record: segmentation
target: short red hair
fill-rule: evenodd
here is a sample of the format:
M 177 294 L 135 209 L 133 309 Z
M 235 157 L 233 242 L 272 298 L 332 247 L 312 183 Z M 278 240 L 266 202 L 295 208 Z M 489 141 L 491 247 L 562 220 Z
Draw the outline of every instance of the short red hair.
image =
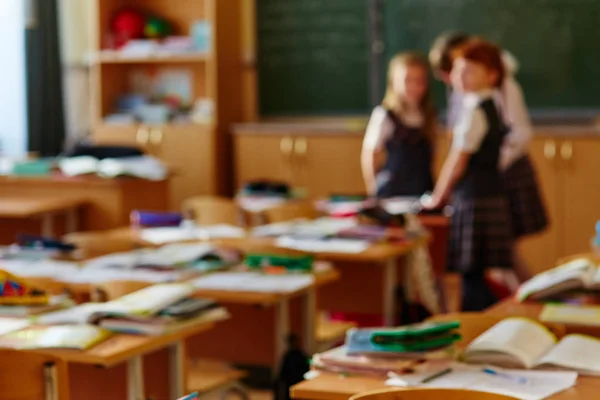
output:
M 495 86 L 499 88 L 502 84 L 506 74 L 506 69 L 503 62 L 501 50 L 496 45 L 481 39 L 471 39 L 455 51 L 455 58 L 463 58 L 468 61 L 483 65 L 485 68 L 498 74 L 498 78 Z

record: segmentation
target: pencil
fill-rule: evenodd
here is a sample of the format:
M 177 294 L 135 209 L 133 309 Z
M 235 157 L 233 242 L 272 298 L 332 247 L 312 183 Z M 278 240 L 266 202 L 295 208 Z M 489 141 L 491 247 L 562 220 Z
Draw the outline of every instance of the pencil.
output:
M 419 383 L 423 384 L 428 383 L 440 377 L 448 374 L 452 372 L 452 368 L 447 368 L 421 380 L 421 382 Z

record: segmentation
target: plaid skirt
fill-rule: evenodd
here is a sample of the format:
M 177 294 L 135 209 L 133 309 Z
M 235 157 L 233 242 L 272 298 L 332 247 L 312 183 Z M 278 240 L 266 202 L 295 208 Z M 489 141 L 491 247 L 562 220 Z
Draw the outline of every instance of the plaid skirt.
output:
M 514 242 L 508 200 L 503 196 L 492 197 L 481 199 L 466 199 L 459 196 L 454 196 L 452 203 L 453 210 L 450 227 L 448 270 L 464 274 L 481 274 L 489 268 L 513 268 L 512 255 Z
M 538 186 L 536 173 L 532 164 L 528 156 L 524 156 L 507 169 L 504 174 L 504 185 L 507 197 L 509 201 L 509 205 L 512 222 L 513 235 L 515 239 L 540 232 L 544 230 L 548 227 L 548 219 L 545 207 Z

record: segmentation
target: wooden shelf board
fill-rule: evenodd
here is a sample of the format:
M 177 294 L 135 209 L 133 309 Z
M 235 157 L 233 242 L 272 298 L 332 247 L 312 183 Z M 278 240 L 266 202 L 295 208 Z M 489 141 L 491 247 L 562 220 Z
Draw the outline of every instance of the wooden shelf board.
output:
M 165 55 L 154 55 L 141 57 L 121 55 L 116 52 L 112 53 L 101 53 L 98 55 L 97 62 L 101 64 L 140 64 L 185 63 L 201 63 L 209 61 L 212 57 L 210 53 L 195 53 L 187 54 Z

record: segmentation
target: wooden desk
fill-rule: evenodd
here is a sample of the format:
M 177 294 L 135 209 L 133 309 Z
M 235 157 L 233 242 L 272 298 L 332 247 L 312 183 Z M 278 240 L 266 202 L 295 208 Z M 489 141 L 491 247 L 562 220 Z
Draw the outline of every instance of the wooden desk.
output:
M 21 196 L 10 196 L 0 198 L 0 218 L 21 219 L 26 219 L 41 218 L 41 234 L 46 237 L 50 237 L 54 236 L 53 223 L 53 218 L 55 214 L 64 213 L 67 217 L 67 231 L 71 233 L 78 230 L 78 209 L 88 201 L 87 197 L 81 196 L 63 196 L 43 197 Z
M 104 179 L 94 176 L 68 177 L 58 174 L 45 177 L 0 177 L 0 192 L 3 197 L 13 197 L 37 199 L 63 197 L 87 199 L 86 207 L 80 213 L 80 230 L 103 230 L 116 228 L 128 225 L 130 212 L 135 209 L 162 211 L 168 211 L 169 179 L 162 181 L 150 181 L 132 178 Z M 37 233 L 40 229 L 31 221 L 14 221 L 6 219 L 1 221 L 3 228 L 0 234 L 0 243 L 12 243 L 16 232 L 26 232 Z M 64 223 L 62 219 L 55 221 L 56 235 L 64 233 Z
M 143 364 L 143 356 L 161 349 L 168 348 L 169 352 L 169 378 L 164 375 L 163 380 L 169 380 L 169 392 L 170 398 L 175 399 L 184 395 L 186 390 L 185 373 L 185 349 L 184 340 L 190 337 L 212 329 L 216 324 L 212 322 L 207 322 L 170 334 L 162 336 L 150 336 L 116 335 L 86 351 L 64 350 L 34 350 L 43 353 L 62 358 L 71 364 L 84 364 L 108 368 L 123 363 L 127 363 L 127 400 L 134 400 L 146 399 Z M 71 379 L 71 388 L 72 398 L 90 398 L 91 393 L 87 393 L 86 383 Z
M 383 379 L 370 378 L 364 377 L 343 377 L 333 374 L 323 374 L 314 379 L 305 381 L 292 387 L 291 390 L 291 397 L 296 400 L 348 400 L 349 396 L 368 391 L 389 388 L 391 386 L 386 386 Z M 579 377 L 576 386 L 549 398 L 549 400 L 594 400 L 598 398 L 598 392 L 600 389 L 600 378 L 592 377 Z
M 300 299 L 302 308 L 301 335 L 303 342 L 303 348 L 307 354 L 313 354 L 316 349 L 315 339 L 316 331 L 317 309 L 316 292 L 317 288 L 326 285 L 339 279 L 340 275 L 338 271 L 332 268 L 315 273 L 315 281 L 313 285 L 290 293 L 269 293 L 211 290 L 197 290 L 196 295 L 200 297 L 211 298 L 226 306 L 232 314 L 232 318 L 223 325 L 221 329 L 217 329 L 209 334 L 221 342 L 212 347 L 212 352 L 199 356 L 213 358 L 225 358 L 229 361 L 261 363 L 266 362 L 269 367 L 278 366 L 288 346 L 287 339 L 292 330 L 293 321 L 291 317 L 296 313 L 290 311 L 292 300 Z M 255 328 L 257 337 L 263 336 L 259 343 L 252 343 L 252 347 L 263 346 L 259 359 L 252 360 L 252 354 L 243 355 L 239 352 L 234 352 L 233 359 L 231 353 L 218 348 L 220 344 L 239 343 L 247 346 L 253 341 L 249 338 Z M 274 311 L 269 316 L 274 326 L 273 341 L 270 341 L 264 325 L 271 325 L 267 319 L 263 325 L 247 316 L 257 313 L 259 319 L 265 316 L 260 312 L 266 309 Z M 256 306 L 261 307 L 257 311 Z

